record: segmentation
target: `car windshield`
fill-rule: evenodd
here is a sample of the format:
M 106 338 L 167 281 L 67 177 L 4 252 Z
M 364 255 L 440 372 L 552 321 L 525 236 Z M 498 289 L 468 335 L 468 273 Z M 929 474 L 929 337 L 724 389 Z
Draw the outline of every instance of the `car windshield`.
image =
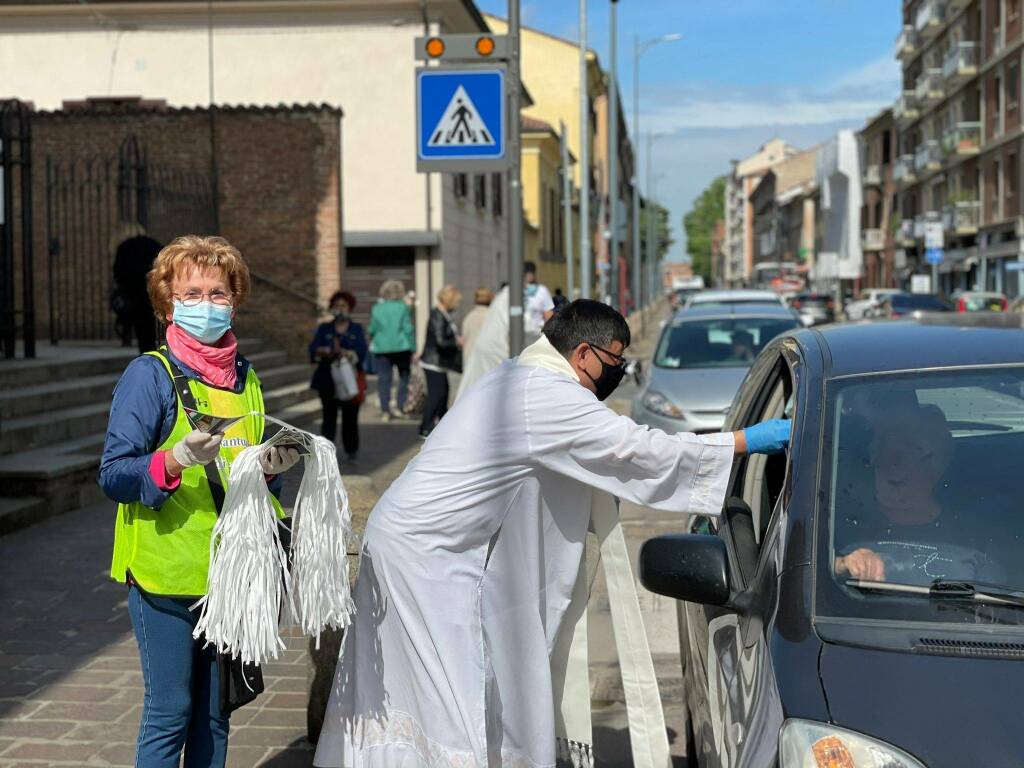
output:
M 1001 295 L 965 294 L 960 300 L 965 311 L 1003 311 L 1004 299 Z
M 674 369 L 720 367 L 749 367 L 758 354 L 773 337 L 799 326 L 796 320 L 783 317 L 749 317 L 700 320 L 677 321 L 665 329 L 658 346 L 654 362 L 657 367 Z
M 1009 367 L 861 377 L 848 380 L 829 392 L 829 427 L 822 456 L 829 475 L 828 525 L 820 526 L 817 609 L 819 615 L 889 620 L 1024 624 L 1023 609 L 977 605 L 962 601 L 939 601 L 920 595 L 898 595 L 858 589 L 853 580 L 930 587 L 937 579 L 1024 588 L 1024 560 L 1020 556 L 1024 519 L 1019 510 L 1024 491 L 1024 475 L 1019 468 L 1019 457 L 1024 454 L 1024 367 Z
M 891 298 L 893 308 L 899 310 L 911 311 L 915 310 L 932 311 L 950 311 L 951 308 L 947 302 L 937 296 L 925 294 L 907 294 L 905 295 L 896 295 Z

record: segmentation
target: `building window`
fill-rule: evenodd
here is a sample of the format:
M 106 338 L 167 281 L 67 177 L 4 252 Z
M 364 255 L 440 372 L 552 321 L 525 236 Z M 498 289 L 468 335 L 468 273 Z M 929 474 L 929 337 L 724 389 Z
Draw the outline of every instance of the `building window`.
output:
M 503 213 L 503 190 L 504 180 L 503 175 L 499 172 L 491 173 L 491 178 L 492 194 L 491 198 L 492 204 L 492 212 L 494 216 L 501 216 Z
M 1009 209 L 1010 215 L 1016 215 L 1018 208 L 1018 203 L 1017 199 L 1018 191 L 1018 175 L 1019 171 L 1017 153 L 1011 153 L 1007 156 L 1006 179 L 1006 199 L 1013 204 Z
M 475 206 L 479 209 L 486 209 L 486 176 L 482 174 L 478 174 L 474 176 L 474 200 Z
M 1016 21 L 1020 13 L 1019 4 L 1019 0 L 1007 0 L 1006 7 L 1007 17 L 1007 21 L 1011 23 Z
M 883 132 L 882 139 L 882 163 L 884 167 L 891 163 L 891 131 L 887 129 Z
M 455 197 L 460 199 L 466 197 L 468 190 L 468 180 L 466 174 L 459 173 L 457 174 L 453 174 L 453 188 Z
M 1008 68 L 1006 82 L 1006 100 L 1008 113 L 1016 112 L 1018 106 L 1020 85 L 1019 76 L 1019 70 L 1017 62 L 1012 62 Z

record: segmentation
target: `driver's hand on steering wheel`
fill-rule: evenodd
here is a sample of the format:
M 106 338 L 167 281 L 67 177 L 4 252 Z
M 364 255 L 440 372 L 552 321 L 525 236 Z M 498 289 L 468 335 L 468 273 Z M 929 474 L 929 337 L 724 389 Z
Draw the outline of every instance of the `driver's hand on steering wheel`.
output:
M 846 574 L 856 579 L 875 581 L 885 581 L 885 565 L 881 557 L 869 549 L 861 548 L 845 556 L 837 557 L 835 563 L 835 571 L 837 575 Z

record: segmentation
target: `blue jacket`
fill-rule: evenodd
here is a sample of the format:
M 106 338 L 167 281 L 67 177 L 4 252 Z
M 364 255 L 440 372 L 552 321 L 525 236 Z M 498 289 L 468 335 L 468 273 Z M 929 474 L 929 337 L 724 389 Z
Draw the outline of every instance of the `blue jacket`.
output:
M 150 508 L 159 509 L 171 494 L 158 488 L 149 471 L 152 455 L 167 438 L 175 422 L 177 411 L 177 397 L 165 368 L 159 360 L 149 355 L 142 355 L 131 362 L 115 387 L 99 473 L 99 484 L 108 497 L 120 503 L 140 502 Z M 240 393 L 244 388 L 250 365 L 244 357 L 238 355 L 235 391 Z M 199 379 L 199 375 L 168 352 L 168 356 L 189 379 Z M 272 494 L 279 497 L 283 480 L 279 475 L 268 482 Z
M 312 390 L 334 392 L 334 385 L 330 370 L 330 365 L 336 357 L 317 359 L 317 349 L 323 347 L 335 348 L 335 340 L 342 349 L 354 351 L 358 358 L 359 369 L 363 366 L 368 350 L 366 336 L 362 325 L 351 320 L 345 333 L 338 333 L 333 320 L 318 325 L 309 348 L 310 362 L 318 364 L 310 384 Z

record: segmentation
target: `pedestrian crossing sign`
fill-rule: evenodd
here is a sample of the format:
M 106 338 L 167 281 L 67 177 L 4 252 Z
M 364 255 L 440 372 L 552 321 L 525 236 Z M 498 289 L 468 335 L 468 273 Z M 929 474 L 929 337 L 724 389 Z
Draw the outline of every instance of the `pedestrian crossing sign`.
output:
M 490 66 L 486 68 L 419 68 L 416 78 L 417 117 L 417 166 L 419 171 L 447 171 L 460 172 L 504 169 L 507 165 L 506 146 L 505 71 L 503 66 Z

